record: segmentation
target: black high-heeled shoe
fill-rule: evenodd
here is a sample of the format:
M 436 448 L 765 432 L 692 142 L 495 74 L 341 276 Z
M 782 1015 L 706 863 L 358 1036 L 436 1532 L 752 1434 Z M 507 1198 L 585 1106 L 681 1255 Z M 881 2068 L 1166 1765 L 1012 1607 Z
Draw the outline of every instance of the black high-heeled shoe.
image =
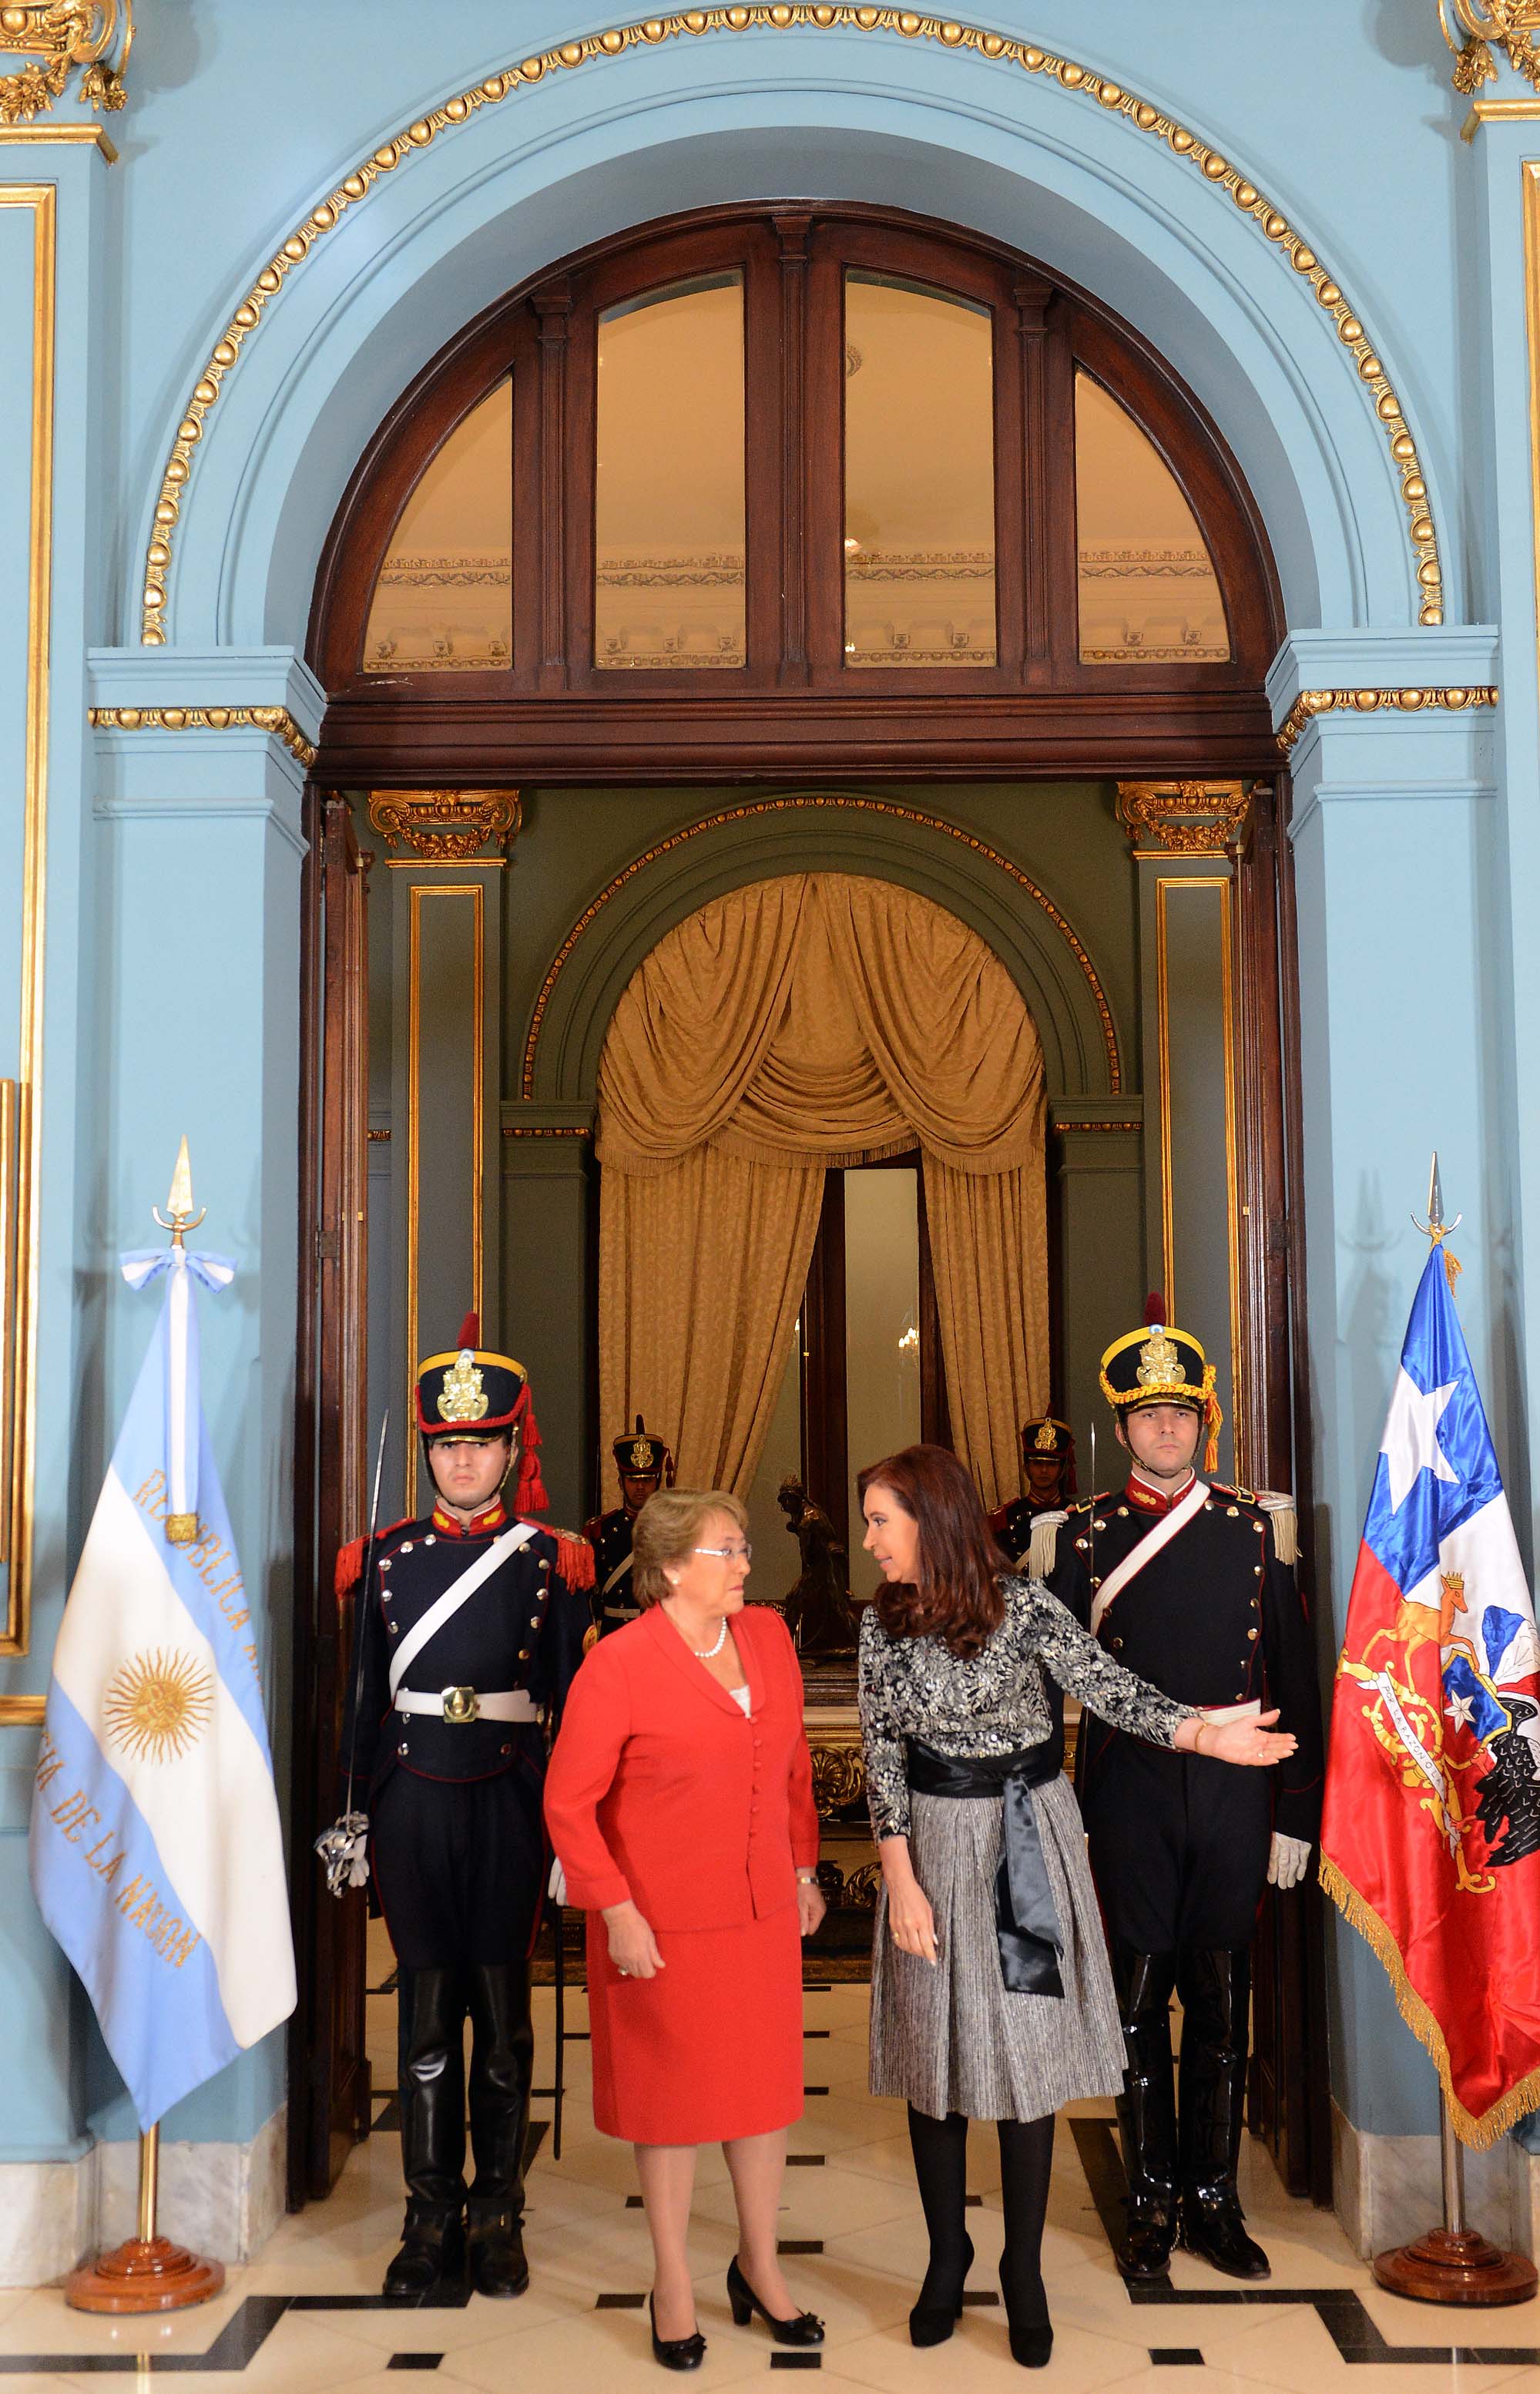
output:
M 648 2302 L 653 2359 L 662 2366 L 674 2371 L 691 2371 L 702 2366 L 706 2348 L 704 2336 L 698 2331 L 687 2337 L 665 2340 L 659 2337 L 656 2327 L 653 2297 L 650 2292 Z
M 909 2332 L 912 2344 L 922 2348 L 933 2347 L 949 2339 L 964 2311 L 963 2292 L 967 2271 L 974 2260 L 974 2248 L 971 2240 L 965 2237 L 967 2256 L 955 2295 L 939 2302 L 920 2302 L 909 2313 Z
M 1038 2284 L 1040 2306 L 1034 2306 L 1034 2315 L 1025 2320 L 1012 2316 L 1007 2294 L 1006 2297 L 1009 2344 L 1012 2359 L 1022 2367 L 1036 2369 L 1046 2366 L 1051 2355 L 1054 2334 L 1047 2313 L 1046 2295 L 1039 2276 Z
M 749 2325 L 753 2313 L 757 2312 L 770 2328 L 775 2341 L 787 2346 L 807 2347 L 822 2345 L 825 2332 L 823 2322 L 809 2311 L 803 2311 L 783 2320 L 772 2315 L 744 2278 L 735 2256 L 728 2269 L 726 2286 L 734 2325 Z

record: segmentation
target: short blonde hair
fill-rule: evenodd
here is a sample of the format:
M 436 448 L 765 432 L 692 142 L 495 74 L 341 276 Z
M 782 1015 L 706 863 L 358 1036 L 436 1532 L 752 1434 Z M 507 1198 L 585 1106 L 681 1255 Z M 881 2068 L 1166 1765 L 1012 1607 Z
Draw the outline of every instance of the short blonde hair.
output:
M 668 1592 L 665 1566 L 686 1560 L 708 1521 L 714 1515 L 728 1518 L 746 1538 L 749 1516 L 741 1501 L 732 1493 L 717 1490 L 703 1492 L 676 1489 L 656 1492 L 642 1504 L 632 1527 L 633 1599 L 643 1610 L 659 1602 Z

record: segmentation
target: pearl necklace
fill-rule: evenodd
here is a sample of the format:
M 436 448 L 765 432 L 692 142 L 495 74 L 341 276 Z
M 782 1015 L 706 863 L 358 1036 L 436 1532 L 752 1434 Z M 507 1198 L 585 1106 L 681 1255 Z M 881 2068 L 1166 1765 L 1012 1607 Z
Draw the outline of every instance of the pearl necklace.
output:
M 724 1615 L 721 1620 L 719 1630 L 716 1640 L 712 1646 L 705 1650 L 691 1650 L 697 1659 L 705 1660 L 715 1659 L 722 1651 L 726 1640 L 728 1626 L 728 1618 Z

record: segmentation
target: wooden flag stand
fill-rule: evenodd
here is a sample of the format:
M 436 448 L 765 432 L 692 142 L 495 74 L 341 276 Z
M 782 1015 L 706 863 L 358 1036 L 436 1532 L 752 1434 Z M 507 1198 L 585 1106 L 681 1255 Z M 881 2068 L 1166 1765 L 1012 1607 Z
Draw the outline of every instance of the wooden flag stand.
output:
M 1535 2267 L 1520 2254 L 1505 2252 L 1466 2225 L 1462 2150 L 1441 2093 L 1441 2151 L 1444 2223 L 1409 2244 L 1375 2256 L 1372 2265 L 1375 2281 L 1389 2292 L 1415 2300 L 1462 2307 L 1496 2307 L 1520 2303 L 1534 2296 L 1538 2281 Z
M 126 2314 L 163 2312 L 198 2305 L 221 2291 L 226 2279 L 222 2263 L 198 2256 L 155 2232 L 158 2192 L 159 2124 L 140 2134 L 138 2234 L 72 2273 L 64 2286 L 66 2304 L 87 2312 Z

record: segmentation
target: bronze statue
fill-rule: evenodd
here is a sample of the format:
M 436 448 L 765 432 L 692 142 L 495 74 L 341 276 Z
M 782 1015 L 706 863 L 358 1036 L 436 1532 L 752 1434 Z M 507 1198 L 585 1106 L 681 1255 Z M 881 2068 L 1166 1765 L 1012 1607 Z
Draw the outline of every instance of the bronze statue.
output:
M 788 1514 L 787 1530 L 797 1538 L 801 1566 L 799 1577 L 785 1600 L 785 1616 L 799 1653 L 805 1658 L 839 1656 L 855 1652 L 858 1627 L 849 1602 L 848 1548 L 827 1513 L 809 1497 L 796 1474 L 788 1474 L 781 1482 L 776 1502 Z

